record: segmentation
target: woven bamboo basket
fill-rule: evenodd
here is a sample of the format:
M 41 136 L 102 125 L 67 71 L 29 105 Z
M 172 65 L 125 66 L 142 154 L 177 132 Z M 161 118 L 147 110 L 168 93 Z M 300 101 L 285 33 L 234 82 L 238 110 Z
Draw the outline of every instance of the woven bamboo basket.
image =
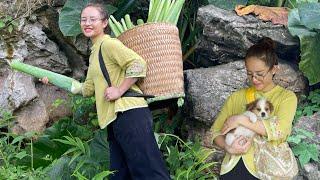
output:
M 123 33 L 117 38 L 125 45 L 140 55 L 147 63 L 147 73 L 146 77 L 140 80 L 138 84 L 144 94 L 152 95 L 156 98 L 148 99 L 149 103 L 151 102 L 173 98 L 184 97 L 184 89 L 183 68 L 181 44 L 179 37 L 179 32 L 177 27 L 171 24 L 165 23 L 146 23 L 148 24 L 140 25 Z

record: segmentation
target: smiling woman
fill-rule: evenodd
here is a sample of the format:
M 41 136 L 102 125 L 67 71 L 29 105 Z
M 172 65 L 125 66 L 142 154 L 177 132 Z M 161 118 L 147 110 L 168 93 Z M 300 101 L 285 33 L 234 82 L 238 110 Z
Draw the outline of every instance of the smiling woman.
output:
M 253 46 L 247 51 L 245 62 L 248 77 L 252 84 L 257 90 L 262 90 L 260 91 L 266 92 L 274 87 L 275 85 L 273 81 L 273 75 L 277 72 L 278 68 L 278 62 L 277 57 L 274 51 L 275 47 L 275 45 L 273 41 L 269 38 L 264 38 L 261 43 Z
M 146 62 L 141 57 L 118 40 L 105 34 L 104 31 L 108 24 L 108 15 L 104 10 L 103 6 L 99 4 L 88 4 L 81 12 L 80 26 L 83 33 L 86 37 L 90 38 L 93 44 L 89 60 L 89 66 L 86 79 L 82 86 L 78 91 L 85 96 L 90 96 L 95 95 L 99 124 L 101 128 L 107 128 L 110 151 L 110 170 L 115 171 L 111 179 L 146 179 L 165 180 L 170 179 L 159 149 L 156 142 L 152 128 L 152 116 L 146 101 L 143 97 L 122 97 L 128 89 L 141 93 L 139 87 L 135 84 L 139 78 L 146 76 Z M 103 61 L 108 72 L 111 83 L 108 85 L 101 71 L 101 64 L 99 64 L 99 58 Z

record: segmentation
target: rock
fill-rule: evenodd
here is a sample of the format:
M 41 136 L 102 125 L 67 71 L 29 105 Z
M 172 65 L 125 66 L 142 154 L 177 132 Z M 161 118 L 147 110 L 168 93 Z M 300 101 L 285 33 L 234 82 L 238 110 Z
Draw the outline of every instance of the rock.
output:
M 264 22 L 251 15 L 239 17 L 234 11 L 229 11 L 221 9 L 212 5 L 209 5 L 199 8 L 197 20 L 203 28 L 203 35 L 200 39 L 201 41 L 197 48 L 197 52 L 199 53 L 202 66 L 207 67 L 221 63 L 225 63 L 239 60 L 244 58 L 247 49 L 252 45 L 257 42 L 263 37 L 269 37 L 276 41 L 277 47 L 277 54 L 282 59 L 290 61 L 297 61 L 299 54 L 299 41 L 291 36 L 288 31 L 287 28 L 281 25 L 274 25 L 270 22 Z
M 54 42 L 50 40 L 42 30 L 42 25 L 38 23 L 32 24 L 26 24 L 23 30 L 24 35 L 24 39 L 28 45 L 29 54 L 26 58 L 25 62 L 28 62 L 33 65 L 53 71 L 62 74 L 67 74 L 71 72 L 67 59 L 63 52 L 60 51 L 58 46 Z M 16 51 L 19 52 L 21 51 Z
M 38 23 L 28 24 L 23 25 L 21 34 L 17 36 L 13 36 L 9 37 L 5 40 L 0 40 L 0 60 L 4 60 L 11 59 L 19 59 L 29 64 L 43 68 L 62 74 L 67 74 L 71 72 L 67 59 L 63 52 L 60 51 L 58 46 L 54 42 L 50 40 L 42 30 L 42 25 Z
M 87 68 L 85 60 L 87 56 L 89 56 L 91 44 L 89 43 L 89 39 L 84 37 L 85 36 L 80 35 L 76 37 L 65 37 L 62 33 L 59 28 L 58 21 L 58 17 L 59 15 L 56 9 L 49 8 L 44 11 L 38 13 L 38 20 L 40 24 L 42 24 L 44 30 L 47 36 L 55 40 L 59 47 L 65 54 L 72 69 L 72 76 L 77 79 L 85 76 L 85 71 Z
M 39 95 L 35 87 L 33 78 L 31 76 L 13 71 L 6 65 L 4 60 L 10 60 L 12 58 L 17 58 L 24 61 L 26 63 L 62 74 L 67 74 L 72 73 L 66 57 L 56 44 L 47 37 L 43 30 L 43 26 L 39 23 L 32 23 L 28 21 L 21 21 L 23 22 L 20 28 L 20 35 L 13 35 L 3 40 L 0 40 L 0 85 L 0 110 L 13 112 L 13 115 L 17 117 L 18 123 L 14 128 L 14 132 L 22 132 L 30 130 L 43 130 L 49 118 L 46 108 L 43 101 L 39 99 Z M 33 111 L 43 111 L 34 114 L 39 114 L 39 117 L 31 117 L 30 121 L 37 121 L 39 124 L 34 128 L 32 123 L 24 122 L 24 118 L 28 118 L 27 113 L 20 111 L 23 109 Z M 36 108 L 34 103 L 34 101 L 43 106 L 45 108 Z M 52 118 L 57 118 L 64 113 L 61 109 L 59 115 Z M 71 112 L 66 109 L 64 109 L 66 114 L 67 113 Z M 57 92 L 56 95 L 60 95 Z
M 19 134 L 23 134 L 23 133 L 32 131 L 41 132 L 44 130 L 49 120 L 49 117 L 46 110 L 45 104 L 40 100 L 34 100 L 27 106 L 25 106 L 15 112 L 16 119 L 17 123 L 12 129 L 13 133 Z
M 12 129 L 13 132 L 20 134 L 29 131 L 43 131 L 49 119 L 44 103 L 38 99 L 39 96 L 35 87 L 32 77 L 18 72 L 9 72 L 8 77 L 5 78 L 2 88 L 0 90 L 0 117 L 2 116 L 1 113 L 7 112 L 11 112 L 15 117 L 15 124 Z
M 312 180 L 319 180 L 320 176 L 319 165 L 318 165 L 315 163 L 309 163 L 304 165 L 304 170 L 303 175 L 307 178 L 305 179 Z
M 40 83 L 36 85 L 37 92 L 39 93 L 40 99 L 44 102 L 49 118 L 50 122 L 54 122 L 64 117 L 67 117 L 72 115 L 72 110 L 70 104 L 71 99 L 68 95 L 68 92 L 62 89 L 55 86 L 42 85 L 41 83 Z
M 52 4 L 50 4 L 54 7 L 60 7 L 64 5 L 66 1 L 67 0 L 56 0 L 52 1 Z
M 31 77 L 18 72 L 10 72 L 8 76 L 5 80 L 3 84 L 4 84 L 0 89 L 0 107 L 5 110 L 8 111 L 12 112 L 16 109 L 18 109 L 28 104 L 29 102 L 38 97 L 38 94 L 36 90 L 33 82 L 33 78 Z

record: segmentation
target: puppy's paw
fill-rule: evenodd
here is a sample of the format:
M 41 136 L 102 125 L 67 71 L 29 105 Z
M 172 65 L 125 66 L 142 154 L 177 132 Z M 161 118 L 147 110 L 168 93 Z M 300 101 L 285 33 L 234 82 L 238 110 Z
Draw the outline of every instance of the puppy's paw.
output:
M 229 132 L 226 136 L 225 141 L 227 145 L 231 146 L 233 142 L 236 138 L 234 134 L 230 133 Z
M 247 111 L 243 114 L 249 118 L 251 122 L 255 123 L 256 122 L 258 118 L 257 115 L 250 111 Z

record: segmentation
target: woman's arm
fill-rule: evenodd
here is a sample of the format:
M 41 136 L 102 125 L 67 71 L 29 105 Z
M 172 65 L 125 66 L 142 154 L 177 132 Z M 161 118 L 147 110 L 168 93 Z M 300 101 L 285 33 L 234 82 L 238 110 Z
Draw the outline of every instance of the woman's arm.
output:
M 115 100 L 119 98 L 134 84 L 135 84 L 138 79 L 139 78 L 125 78 L 124 80 L 119 87 L 114 87 L 114 86 L 106 88 L 105 93 L 105 98 L 109 101 Z
M 236 128 L 239 126 L 243 126 L 255 132 L 260 135 L 265 136 L 267 135 L 266 129 L 265 128 L 263 122 L 258 120 L 258 121 L 254 123 L 249 120 L 249 117 L 248 117 L 244 115 L 236 115 L 229 117 L 224 124 L 223 128 L 222 128 L 221 132 L 224 136 L 226 134 L 231 130 Z
M 267 137 L 268 141 L 279 141 L 277 140 L 285 141 L 287 137 L 289 137 L 291 132 L 292 126 L 292 121 L 293 121 L 297 106 L 297 98 L 293 92 L 289 91 L 285 92 L 287 93 L 282 94 L 282 98 L 279 106 L 277 110 L 278 111 L 274 114 L 276 118 L 272 120 L 264 120 L 262 121 L 266 129 Z
M 255 132 L 260 135 L 265 136 L 267 136 L 267 134 L 266 130 L 262 121 L 258 120 L 254 123 L 252 121 L 248 120 L 250 119 L 246 116 L 241 120 L 239 122 L 240 125 L 245 127 Z

